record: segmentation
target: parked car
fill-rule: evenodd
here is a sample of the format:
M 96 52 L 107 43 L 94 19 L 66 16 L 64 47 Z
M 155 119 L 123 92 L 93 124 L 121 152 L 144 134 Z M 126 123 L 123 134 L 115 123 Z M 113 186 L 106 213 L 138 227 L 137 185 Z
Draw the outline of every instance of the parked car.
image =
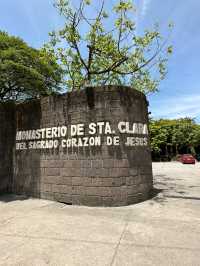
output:
M 188 154 L 183 154 L 181 157 L 180 161 L 184 164 L 195 164 L 196 161 L 194 157 L 192 156 L 194 155 Z

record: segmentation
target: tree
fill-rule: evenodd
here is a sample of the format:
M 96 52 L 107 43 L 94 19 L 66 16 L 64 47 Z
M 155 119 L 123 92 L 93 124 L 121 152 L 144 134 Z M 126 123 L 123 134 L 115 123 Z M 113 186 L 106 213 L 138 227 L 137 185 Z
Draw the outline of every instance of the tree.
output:
M 55 57 L 51 54 L 47 54 L 46 50 L 37 50 L 28 46 L 24 41 L 17 37 L 10 36 L 5 32 L 0 31 L 0 101 L 13 100 L 17 100 L 35 97 L 37 97 L 43 94 L 46 95 L 58 90 L 59 88 L 58 86 L 61 80 L 62 75 L 62 71 L 56 62 Z
M 163 145 L 167 145 L 167 141 L 169 133 L 169 132 L 166 128 L 161 125 L 160 121 L 155 121 L 151 119 L 150 122 L 150 137 L 151 147 L 152 151 L 156 153 L 156 154 L 160 154 L 161 150 L 161 148 Z
M 187 150 L 190 149 L 193 142 L 193 132 L 195 125 L 194 120 L 189 118 L 181 118 L 183 119 L 179 119 L 175 120 L 175 123 L 172 130 L 172 144 L 175 145 L 176 149 L 176 154 L 178 154 L 179 150 L 180 149 L 186 147 L 187 147 Z
M 200 125 L 195 123 L 194 119 L 188 118 L 181 118 L 179 119 L 164 119 L 156 120 L 150 119 L 150 128 L 151 144 L 153 155 L 153 157 L 159 157 L 161 153 L 166 156 L 171 158 L 180 153 L 191 153 L 195 155 L 196 153 L 200 153 Z
M 132 18 L 134 17 L 135 7 L 130 0 L 121 0 L 109 10 L 108 1 L 102 0 L 97 1 L 87 0 L 77 0 L 73 1 L 63 0 L 57 0 L 54 5 L 65 20 L 64 28 L 58 31 L 54 31 L 50 33 L 51 41 L 44 47 L 49 51 L 57 56 L 57 60 L 62 64 L 65 74 L 67 87 L 70 89 L 79 89 L 85 85 L 118 84 L 129 85 L 145 93 L 157 91 L 159 82 L 165 77 L 166 71 L 166 65 L 168 54 L 172 53 L 172 46 L 166 47 L 167 41 L 162 39 L 157 24 L 152 31 L 146 30 L 142 36 L 137 36 L 136 31 L 136 25 Z M 173 27 L 170 23 L 169 28 Z

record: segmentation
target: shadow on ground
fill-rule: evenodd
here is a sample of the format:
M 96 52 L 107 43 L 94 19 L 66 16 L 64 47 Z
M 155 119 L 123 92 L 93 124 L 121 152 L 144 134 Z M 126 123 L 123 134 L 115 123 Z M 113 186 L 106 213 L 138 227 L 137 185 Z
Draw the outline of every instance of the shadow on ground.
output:
M 21 201 L 26 200 L 30 197 L 28 197 L 24 195 L 7 194 L 0 194 L 0 202 L 8 203 L 14 201 Z
M 153 205 L 154 203 L 158 203 L 162 205 L 164 205 L 167 201 L 167 199 L 163 193 L 164 189 L 161 189 L 154 187 L 153 188 L 150 195 L 150 200 L 151 200 L 150 204 Z
M 151 201 L 156 202 L 161 204 L 165 204 L 170 198 L 188 200 L 200 200 L 200 197 L 191 196 L 191 195 L 187 193 L 189 188 L 196 188 L 200 186 L 196 185 L 188 186 L 178 182 L 177 181 L 185 180 L 181 178 L 176 178 L 176 180 L 163 174 L 156 174 L 158 175 L 154 175 L 154 187 L 151 194 Z

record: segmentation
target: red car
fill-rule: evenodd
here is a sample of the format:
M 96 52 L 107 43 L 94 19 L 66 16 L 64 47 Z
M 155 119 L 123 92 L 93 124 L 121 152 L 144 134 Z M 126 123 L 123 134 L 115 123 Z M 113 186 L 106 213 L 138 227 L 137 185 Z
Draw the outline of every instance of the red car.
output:
M 180 161 L 184 164 L 195 164 L 195 158 L 190 154 L 184 154 L 181 156 L 181 160 Z

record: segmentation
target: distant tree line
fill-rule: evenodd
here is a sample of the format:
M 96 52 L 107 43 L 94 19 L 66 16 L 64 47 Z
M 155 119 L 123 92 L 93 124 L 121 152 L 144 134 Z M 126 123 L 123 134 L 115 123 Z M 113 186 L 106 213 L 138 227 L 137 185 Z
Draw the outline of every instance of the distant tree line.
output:
M 150 134 L 152 154 L 152 159 L 155 161 L 164 161 L 176 159 L 178 154 L 182 154 L 189 153 L 194 155 L 198 159 L 200 159 L 200 125 L 195 122 L 194 119 L 188 118 L 183 118 L 179 119 L 172 119 L 174 120 L 162 119 L 158 120 L 150 119 Z

